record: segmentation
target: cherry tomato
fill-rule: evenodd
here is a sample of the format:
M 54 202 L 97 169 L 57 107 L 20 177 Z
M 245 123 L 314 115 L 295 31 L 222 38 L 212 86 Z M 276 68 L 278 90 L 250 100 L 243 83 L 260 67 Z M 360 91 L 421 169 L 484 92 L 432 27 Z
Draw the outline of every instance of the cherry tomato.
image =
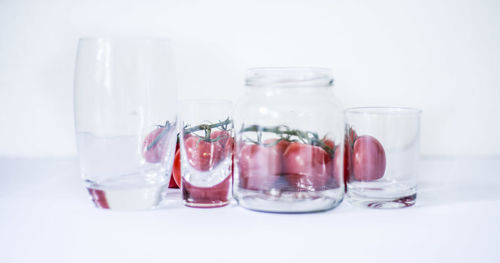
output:
M 249 144 L 242 147 L 239 153 L 239 161 L 238 161 L 240 176 L 239 186 L 246 189 L 255 190 L 268 190 L 272 188 L 275 181 L 279 179 L 279 175 L 281 170 L 281 161 L 279 153 L 274 148 L 253 144 Z
M 233 181 L 231 182 L 234 182 L 234 154 L 232 154 L 231 161 L 231 177 Z
M 217 141 L 222 146 L 224 155 L 220 158 L 223 159 L 227 157 L 227 156 L 231 156 L 232 163 L 231 164 L 231 177 L 233 177 L 234 157 L 233 152 L 234 144 L 234 140 L 230 133 L 227 131 L 222 130 L 218 130 L 211 133 L 211 139 L 215 139 L 219 137 L 221 138 L 221 139 Z
M 223 154 L 223 150 L 221 146 L 218 142 L 208 142 L 201 139 L 195 136 L 190 136 L 184 140 L 185 151 L 186 151 L 188 161 L 192 167 L 198 170 L 203 171 L 207 171 L 209 170 L 219 163 Z
M 216 141 L 223 149 L 223 151 L 224 155 L 220 158 L 223 159 L 231 154 L 232 154 L 233 149 L 234 141 L 232 137 L 228 131 L 221 130 L 218 130 L 211 132 L 210 137 L 212 139 L 220 138 Z
M 94 203 L 96 207 L 101 208 L 108 209 L 110 208 L 105 195 L 105 192 L 102 190 L 90 188 L 87 188 L 88 191 L 92 198 L 92 200 Z
M 345 135 L 344 144 L 344 178 L 345 190 L 347 190 L 347 183 L 349 180 L 350 176 L 350 172 L 352 169 L 352 152 L 354 145 L 355 140 L 359 137 L 358 136 L 354 129 L 350 128 L 347 131 Z
M 329 165 L 327 167 L 328 169 L 326 174 L 333 175 L 333 176 L 329 182 L 328 185 L 332 188 L 336 188 L 340 186 L 340 181 L 342 177 L 342 160 L 341 149 L 339 145 L 335 145 L 334 141 L 330 139 L 325 139 L 324 138 L 323 143 L 330 148 L 333 153 L 333 158 L 328 159 Z
M 383 177 L 385 171 L 386 165 L 386 159 L 385 152 L 380 142 L 375 138 L 371 136 L 367 135 L 359 136 L 354 143 L 354 146 L 352 154 L 352 167 L 353 175 L 356 180 L 363 181 L 371 181 L 379 179 Z
M 161 162 L 164 158 L 166 153 L 166 145 L 167 139 L 169 135 L 165 127 L 158 127 L 147 135 L 143 143 L 143 155 L 146 161 L 150 163 L 157 163 Z
M 331 180 L 333 173 L 329 159 L 331 159 L 327 152 L 320 147 L 295 142 L 290 144 L 284 153 L 283 158 L 283 173 L 292 187 L 296 187 L 297 190 L 313 190 L 324 189 L 327 185 L 329 180 Z
M 173 176 L 173 171 L 172 169 L 172 173 L 169 181 L 168 188 L 174 189 L 178 189 L 179 188 L 176 183 Z
M 333 151 L 335 148 L 336 147 L 334 141 L 330 139 L 325 139 L 324 138 L 323 143 L 327 146 Z
M 266 145 L 270 145 L 275 144 L 272 146 L 265 146 L 267 147 L 272 147 L 282 156 L 286 149 L 290 144 L 290 142 L 286 140 L 281 140 L 277 143 L 275 142 L 279 139 L 273 138 L 272 139 L 268 139 L 264 141 L 264 144 Z
M 180 188 L 180 180 L 178 181 L 175 180 L 175 177 L 174 172 L 178 174 L 180 177 L 180 156 L 181 155 L 177 156 L 177 153 L 180 152 L 179 147 L 180 149 L 180 144 L 179 140 L 177 140 L 175 154 L 173 166 L 171 176 L 169 183 L 169 187 L 167 188 Z M 178 162 L 178 166 L 176 169 L 176 162 Z
M 211 139 L 215 139 L 220 138 L 215 142 L 218 142 L 223 148 L 227 143 L 227 142 L 232 140 L 232 138 L 229 132 L 228 131 L 220 130 L 216 130 L 211 132 L 210 137 Z
M 172 177 L 177 187 L 180 188 L 181 182 L 181 163 L 180 152 L 179 148 L 176 152 L 173 165 L 172 172 Z

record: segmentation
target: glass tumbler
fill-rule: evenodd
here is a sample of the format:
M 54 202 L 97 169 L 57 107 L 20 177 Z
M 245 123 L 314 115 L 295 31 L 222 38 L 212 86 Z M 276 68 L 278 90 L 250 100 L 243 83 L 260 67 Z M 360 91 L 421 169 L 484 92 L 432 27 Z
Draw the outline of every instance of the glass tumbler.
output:
M 162 192 L 169 180 L 173 161 L 176 139 L 176 90 L 173 84 L 173 68 L 169 40 L 160 39 L 112 38 L 85 38 L 79 40 L 74 79 L 74 101 L 76 137 L 81 174 L 92 199 L 97 207 L 116 210 L 150 209 L 156 207 L 161 200 Z
M 346 132 L 344 149 L 346 162 L 345 178 L 347 185 L 347 195 L 350 202 L 359 205 L 374 208 L 398 208 L 412 206 L 416 203 L 417 187 L 416 181 L 419 157 L 420 110 L 407 108 L 371 107 L 353 108 L 345 110 Z
M 224 206 L 228 204 L 231 196 L 232 178 L 233 134 L 232 111 L 232 102 L 223 100 L 193 100 L 191 101 L 184 101 L 181 105 L 180 123 L 182 124 L 180 133 L 181 151 L 181 186 L 183 199 L 186 206 L 204 208 Z

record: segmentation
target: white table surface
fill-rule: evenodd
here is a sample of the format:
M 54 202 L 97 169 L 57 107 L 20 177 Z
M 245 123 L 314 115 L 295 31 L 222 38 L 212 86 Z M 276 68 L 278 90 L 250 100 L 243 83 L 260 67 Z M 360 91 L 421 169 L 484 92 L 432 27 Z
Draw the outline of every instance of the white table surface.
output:
M 94 208 L 79 178 L 76 159 L 0 159 L 0 262 L 300 262 L 500 262 L 500 157 L 460 157 L 455 158 L 426 158 L 422 162 L 417 203 L 414 207 L 396 210 L 376 210 L 354 207 L 345 201 L 336 209 L 322 213 L 290 215 L 253 212 L 234 205 L 215 209 L 197 209 L 183 207 L 176 193 L 170 194 L 165 208 L 153 211 L 131 212 L 116 212 Z

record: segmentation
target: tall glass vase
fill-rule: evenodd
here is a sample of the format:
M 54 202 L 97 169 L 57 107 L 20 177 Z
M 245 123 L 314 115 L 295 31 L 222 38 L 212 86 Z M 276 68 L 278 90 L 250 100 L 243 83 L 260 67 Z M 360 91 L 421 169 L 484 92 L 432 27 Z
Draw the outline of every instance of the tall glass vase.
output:
M 119 210 L 150 209 L 155 207 L 160 203 L 163 190 L 169 182 L 176 142 L 176 90 L 173 77 L 173 67 L 170 41 L 165 39 L 121 38 L 84 38 L 79 41 L 75 68 L 74 85 L 75 128 L 81 175 L 96 207 Z

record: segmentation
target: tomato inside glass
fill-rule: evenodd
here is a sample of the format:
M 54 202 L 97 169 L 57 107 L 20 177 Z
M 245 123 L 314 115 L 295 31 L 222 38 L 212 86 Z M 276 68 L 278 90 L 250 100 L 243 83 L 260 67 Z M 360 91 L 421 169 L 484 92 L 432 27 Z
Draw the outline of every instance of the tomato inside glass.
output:
M 147 162 L 152 163 L 159 163 L 164 158 L 166 153 L 166 149 L 165 144 L 167 139 L 166 132 L 168 132 L 165 127 L 158 127 L 147 135 L 143 142 L 143 146 L 142 148 L 144 157 Z
M 373 181 L 382 178 L 385 172 L 386 166 L 386 159 L 385 152 L 381 143 L 375 138 L 368 135 L 364 135 L 357 138 L 354 144 L 352 155 L 352 168 L 354 179 L 361 181 Z
M 200 171 L 207 171 L 211 169 L 218 164 L 223 156 L 222 147 L 218 142 L 209 142 L 195 136 L 191 136 L 184 140 L 184 145 L 187 156 L 187 160 L 192 167 Z
M 210 138 L 216 142 L 220 145 L 223 151 L 221 159 L 223 159 L 228 156 L 232 155 L 233 148 L 234 144 L 234 141 L 231 135 L 228 131 L 220 130 L 216 130 L 211 133 Z

